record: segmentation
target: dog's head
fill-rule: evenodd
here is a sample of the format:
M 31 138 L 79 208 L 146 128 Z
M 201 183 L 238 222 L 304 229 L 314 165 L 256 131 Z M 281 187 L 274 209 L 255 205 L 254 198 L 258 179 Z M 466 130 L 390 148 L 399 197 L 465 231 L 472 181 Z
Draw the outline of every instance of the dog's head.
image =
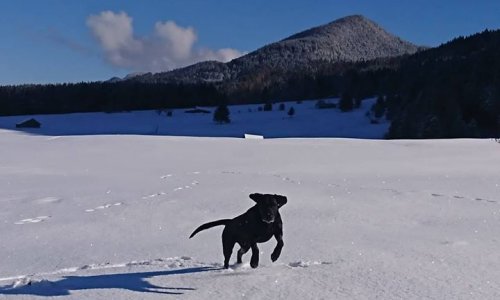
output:
M 271 194 L 265 194 L 253 193 L 248 196 L 257 203 L 257 207 L 263 222 L 268 223 L 274 223 L 279 208 L 287 203 L 287 197 L 281 195 Z

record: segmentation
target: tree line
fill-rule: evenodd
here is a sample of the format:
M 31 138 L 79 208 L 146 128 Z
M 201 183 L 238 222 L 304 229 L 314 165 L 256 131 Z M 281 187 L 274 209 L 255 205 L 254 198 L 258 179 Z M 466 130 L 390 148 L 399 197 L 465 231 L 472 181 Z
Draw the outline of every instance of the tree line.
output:
M 0 86 L 0 115 L 7 115 L 83 112 L 181 108 L 196 106 L 217 106 L 228 104 L 266 103 L 335 97 L 343 98 L 342 110 L 349 110 L 351 106 L 357 106 L 362 98 L 380 96 L 374 109 L 376 115 L 392 120 L 387 138 L 500 137 L 500 31 L 486 31 L 467 37 L 460 37 L 438 47 L 422 51 L 413 55 L 354 63 L 311 62 L 306 68 L 284 69 L 263 67 L 254 72 L 226 82 L 194 84 L 136 82 L 132 80 L 113 83 L 109 82 L 45 85 Z
M 192 85 L 186 84 L 142 83 L 129 81 L 115 83 L 107 82 L 97 82 L 65 84 L 30 85 L 8 86 L 0 86 L 0 115 L 51 114 L 82 112 L 110 112 L 138 110 L 180 108 L 198 106 L 212 106 L 225 101 L 222 94 L 211 84 L 200 84 Z

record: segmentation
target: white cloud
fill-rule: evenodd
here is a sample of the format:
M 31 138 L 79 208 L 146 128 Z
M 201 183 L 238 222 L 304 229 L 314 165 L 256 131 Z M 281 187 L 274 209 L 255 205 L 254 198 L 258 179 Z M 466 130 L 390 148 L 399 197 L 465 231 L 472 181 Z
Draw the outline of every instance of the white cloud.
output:
M 163 23 L 158 21 L 155 25 L 155 32 L 160 42 L 170 54 L 173 58 L 178 59 L 184 59 L 188 58 L 191 53 L 193 46 L 197 39 L 197 35 L 192 27 L 184 28 L 177 25 L 172 21 L 168 21 Z
M 133 19 L 124 12 L 104 11 L 96 15 L 89 16 L 86 23 L 88 27 L 101 46 L 108 62 L 115 66 L 137 71 L 150 71 L 154 72 L 165 71 L 207 60 L 215 60 L 226 62 L 245 54 L 235 49 L 226 48 L 215 50 L 205 48 L 195 49 L 195 44 L 198 38 L 195 29 L 191 27 L 182 27 L 172 21 L 156 22 L 152 36 L 135 36 L 133 30 Z

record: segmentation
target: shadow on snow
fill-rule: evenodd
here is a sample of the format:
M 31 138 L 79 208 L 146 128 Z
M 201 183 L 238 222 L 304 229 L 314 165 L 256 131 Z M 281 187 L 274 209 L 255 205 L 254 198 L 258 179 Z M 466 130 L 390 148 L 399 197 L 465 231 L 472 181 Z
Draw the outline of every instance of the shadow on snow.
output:
M 144 272 L 132 273 L 112 274 L 89 276 L 65 276 L 61 279 L 57 281 L 48 281 L 44 280 L 37 282 L 32 282 L 17 288 L 10 286 L 6 286 L 0 287 L 0 295 L 25 295 L 48 296 L 59 296 L 70 295 L 72 291 L 98 289 L 123 289 L 136 292 L 143 292 L 176 295 L 182 294 L 186 291 L 196 290 L 190 287 L 164 287 L 151 284 L 147 279 L 155 277 L 204 272 L 219 269 L 211 267 L 193 267 L 181 269 L 164 271 Z

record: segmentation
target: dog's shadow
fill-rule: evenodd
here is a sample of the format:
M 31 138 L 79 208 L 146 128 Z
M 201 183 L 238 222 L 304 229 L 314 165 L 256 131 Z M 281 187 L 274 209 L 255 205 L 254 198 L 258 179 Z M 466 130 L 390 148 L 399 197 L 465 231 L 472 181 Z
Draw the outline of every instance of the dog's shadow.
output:
M 151 284 L 146 280 L 153 277 L 204 272 L 220 269 L 212 267 L 193 267 L 181 269 L 164 271 L 146 272 L 98 275 L 92 276 L 65 276 L 61 279 L 57 281 L 42 281 L 32 282 L 23 286 L 15 288 L 11 286 L 6 286 L 0 287 L 0 295 L 27 295 L 46 296 L 48 297 L 70 295 L 72 291 L 80 290 L 103 289 L 123 289 L 131 291 L 176 295 L 180 295 L 187 291 L 191 291 L 196 289 L 189 287 L 164 287 Z

